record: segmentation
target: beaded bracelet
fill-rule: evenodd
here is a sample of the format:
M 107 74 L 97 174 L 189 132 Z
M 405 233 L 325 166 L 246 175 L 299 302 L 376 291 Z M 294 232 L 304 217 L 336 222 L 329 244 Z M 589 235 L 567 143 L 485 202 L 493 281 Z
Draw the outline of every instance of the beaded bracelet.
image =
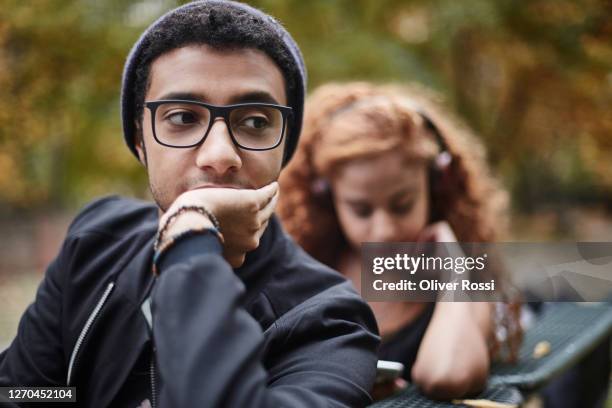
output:
M 152 268 L 154 276 L 158 276 L 159 273 L 157 265 L 161 257 L 167 250 L 173 246 L 179 241 L 188 237 L 198 235 L 202 235 L 209 231 L 214 233 L 222 244 L 224 243 L 224 238 L 221 232 L 217 228 L 213 227 L 204 227 L 200 228 L 196 228 L 187 230 L 180 233 L 174 236 L 169 239 L 162 245 L 156 248 L 155 251 L 152 263 Z
M 175 220 L 179 215 L 190 211 L 199 213 L 207 217 L 211 222 L 216 230 L 222 238 L 220 225 L 216 217 L 209 211 L 205 207 L 201 206 L 192 205 L 190 206 L 183 206 L 179 207 L 176 211 L 167 218 L 164 224 L 157 233 L 154 245 L 154 249 L 157 251 L 162 240 L 163 236 L 169 227 Z

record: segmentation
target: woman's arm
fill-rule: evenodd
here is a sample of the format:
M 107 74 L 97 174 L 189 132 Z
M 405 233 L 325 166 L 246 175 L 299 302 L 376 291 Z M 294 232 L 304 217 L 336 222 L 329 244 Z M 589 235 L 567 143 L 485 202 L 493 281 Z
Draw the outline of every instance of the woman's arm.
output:
M 411 374 L 414 382 L 419 385 L 425 394 L 438 398 L 453 398 L 480 391 L 485 386 L 489 370 L 490 358 L 488 346 L 489 340 L 493 334 L 492 315 L 493 303 L 477 302 L 437 302 L 436 306 L 430 323 L 421 342 Z M 438 222 L 427 227 L 420 235 L 420 240 L 424 242 L 457 242 L 457 238 L 447 222 Z
M 411 373 L 413 381 L 418 385 L 426 395 L 437 398 L 455 398 L 478 392 L 484 388 L 488 375 L 490 360 L 488 348 L 488 340 L 492 333 L 491 315 L 492 311 L 491 304 L 482 302 L 440 302 L 436 304 L 433 316 L 422 341 Z

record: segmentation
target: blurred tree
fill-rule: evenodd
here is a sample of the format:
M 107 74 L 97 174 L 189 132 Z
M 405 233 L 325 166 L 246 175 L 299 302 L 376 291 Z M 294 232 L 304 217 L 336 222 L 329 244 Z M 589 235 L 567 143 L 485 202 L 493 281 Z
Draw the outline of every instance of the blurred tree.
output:
M 311 88 L 326 81 L 361 79 L 381 81 L 420 82 L 446 97 L 447 103 L 480 135 L 489 149 L 491 162 L 510 187 L 518 207 L 527 210 L 560 202 L 579 203 L 605 199 L 612 204 L 612 51 L 612 3 L 608 0 L 535 0 L 523 3 L 517 0 L 309 0 L 251 0 L 250 4 L 270 12 L 285 24 L 302 48 L 309 70 Z M 144 173 L 122 144 L 118 104 L 121 71 L 126 54 L 144 27 L 177 2 L 169 0 L 132 1 L 108 0 L 37 0 L 30 2 L 3 0 L 0 16 L 0 202 L 5 208 L 79 205 L 96 195 L 115 191 L 139 195 L 146 191 Z
M 514 0 L 467 0 L 460 2 L 449 0 L 312 1 L 308 2 L 261 0 L 254 3 L 280 17 L 302 45 L 311 74 L 313 86 L 328 80 L 364 79 L 420 82 L 445 95 L 449 106 L 457 111 L 482 138 L 488 147 L 492 164 L 505 178 L 521 210 L 559 202 L 585 202 L 606 199 L 612 204 L 612 141 L 610 137 L 612 80 L 612 3 L 605 1 L 536 0 L 527 3 Z
M 4 0 L 0 16 L 0 200 L 6 206 L 31 208 L 80 204 L 93 195 L 107 192 L 112 189 L 131 190 L 130 180 L 142 179 L 137 165 L 121 145 L 121 132 L 119 118 L 118 87 L 126 52 L 141 30 L 141 26 L 132 24 L 129 13 L 131 7 L 124 2 L 108 0 L 103 3 L 79 1 L 49 0 L 26 2 L 15 0 Z

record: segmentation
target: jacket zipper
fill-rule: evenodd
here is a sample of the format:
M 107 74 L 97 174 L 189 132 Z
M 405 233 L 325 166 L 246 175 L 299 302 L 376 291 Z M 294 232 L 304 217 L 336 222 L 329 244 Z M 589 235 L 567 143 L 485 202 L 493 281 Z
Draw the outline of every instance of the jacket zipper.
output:
M 67 378 L 67 386 L 71 386 L 72 375 L 74 368 L 76 365 L 78 353 L 87 334 L 95 320 L 99 314 L 102 308 L 114 287 L 115 283 L 111 281 L 107 286 L 105 290 L 85 324 L 78 338 L 74 348 L 72 352 L 69 364 Z
M 156 386 L 155 365 L 155 349 L 156 348 L 152 347 L 152 353 L 150 363 L 150 371 L 151 393 L 151 404 L 152 408 L 156 408 Z

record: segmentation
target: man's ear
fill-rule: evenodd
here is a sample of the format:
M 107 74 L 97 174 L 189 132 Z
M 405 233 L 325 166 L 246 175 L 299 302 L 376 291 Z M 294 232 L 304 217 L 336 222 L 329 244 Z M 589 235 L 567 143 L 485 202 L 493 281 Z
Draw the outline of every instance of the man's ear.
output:
M 135 144 L 135 148 L 137 152 L 139 160 L 146 168 L 146 156 L 144 152 L 144 148 L 142 143 L 142 139 L 138 138 L 137 139 Z
M 139 160 L 145 167 L 147 166 L 146 151 L 144 144 L 143 137 L 142 129 L 140 128 L 140 124 L 136 121 L 135 128 L 134 145 L 138 155 Z
M 136 149 L 136 153 L 138 153 L 138 159 L 143 166 L 147 167 L 147 150 L 144 145 L 144 136 L 142 132 L 142 126 L 140 125 L 140 121 L 136 120 L 134 123 L 134 146 Z

